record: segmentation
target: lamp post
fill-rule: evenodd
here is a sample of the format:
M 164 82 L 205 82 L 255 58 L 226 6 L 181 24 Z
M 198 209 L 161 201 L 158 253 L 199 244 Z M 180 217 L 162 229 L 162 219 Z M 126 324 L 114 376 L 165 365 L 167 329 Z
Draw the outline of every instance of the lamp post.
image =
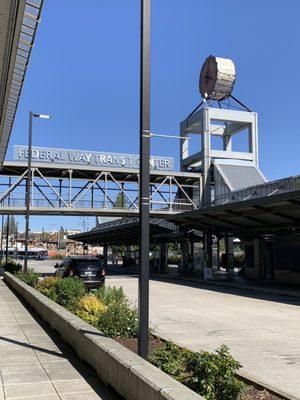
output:
M 149 334 L 149 221 L 149 195 L 150 173 L 150 6 L 151 0 L 141 0 L 141 15 L 140 70 L 140 154 L 139 177 L 139 226 L 140 230 L 139 257 L 140 264 L 139 285 L 139 325 L 138 352 L 141 357 L 146 358 L 148 354 Z
M 32 154 L 32 132 L 33 118 L 49 119 L 50 117 L 49 115 L 41 114 L 36 114 L 30 111 L 29 114 L 29 124 L 28 147 L 28 165 L 26 185 L 25 204 L 26 209 L 25 212 L 25 244 L 24 267 L 24 272 L 27 272 L 28 268 L 28 256 L 29 234 L 29 229 L 30 207 L 30 200 L 31 202 L 30 193 L 31 176 Z

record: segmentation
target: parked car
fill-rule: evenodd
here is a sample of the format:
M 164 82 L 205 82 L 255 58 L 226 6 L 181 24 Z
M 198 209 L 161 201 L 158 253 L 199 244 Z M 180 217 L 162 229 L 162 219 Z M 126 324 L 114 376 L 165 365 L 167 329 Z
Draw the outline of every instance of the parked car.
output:
M 105 280 L 105 271 L 102 260 L 98 258 L 91 256 L 72 256 L 65 258 L 59 263 L 55 265 L 56 271 L 54 275 L 64 277 L 76 276 L 83 280 L 84 283 L 87 288 L 95 288 L 100 286 L 104 284 Z

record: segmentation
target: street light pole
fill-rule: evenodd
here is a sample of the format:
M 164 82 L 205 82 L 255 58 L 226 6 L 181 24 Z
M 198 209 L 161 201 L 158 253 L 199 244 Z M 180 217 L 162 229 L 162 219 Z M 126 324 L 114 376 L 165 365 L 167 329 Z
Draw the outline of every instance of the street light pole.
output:
M 29 234 L 29 229 L 30 207 L 30 198 L 31 176 L 32 153 L 32 130 L 33 114 L 30 110 L 29 115 L 29 123 L 28 146 L 28 165 L 26 185 L 25 204 L 26 209 L 25 214 L 25 243 L 24 266 L 24 272 L 26 273 L 28 269 L 28 256 Z
M 141 357 L 146 358 L 148 354 L 149 334 L 149 221 L 149 195 L 150 173 L 150 6 L 151 0 L 141 0 L 141 32 L 140 55 L 140 154 L 139 177 L 139 224 L 140 232 L 139 255 L 140 266 L 139 283 L 139 325 L 138 352 Z
M 28 257 L 29 235 L 29 226 L 30 210 L 31 194 L 30 196 L 31 191 L 31 187 L 32 153 L 32 131 L 33 117 L 38 118 L 49 119 L 50 117 L 49 115 L 41 114 L 36 114 L 30 111 L 29 114 L 29 121 L 28 144 L 28 165 L 26 185 L 25 204 L 26 209 L 25 212 L 25 243 L 24 266 L 24 272 L 28 272 Z

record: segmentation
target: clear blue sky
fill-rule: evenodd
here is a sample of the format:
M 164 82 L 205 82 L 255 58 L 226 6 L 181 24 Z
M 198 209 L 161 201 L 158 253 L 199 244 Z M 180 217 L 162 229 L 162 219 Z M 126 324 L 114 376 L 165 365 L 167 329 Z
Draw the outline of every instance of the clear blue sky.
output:
M 237 69 L 237 78 L 234 94 L 253 110 L 259 112 L 259 130 L 260 166 L 267 178 L 272 179 L 300 173 L 298 150 L 300 143 L 300 128 L 296 122 L 299 110 L 300 74 L 299 23 L 300 1 L 296 0 L 213 0 L 209 1 L 193 0 L 152 0 L 152 111 L 151 120 L 152 130 L 174 134 L 178 132 L 179 122 L 199 103 L 198 80 L 199 71 L 204 60 L 209 54 L 234 59 Z M 45 0 L 41 23 L 37 35 L 6 159 L 12 159 L 12 144 L 27 144 L 28 110 L 54 115 L 52 120 L 35 120 L 34 145 L 79 149 L 133 153 L 138 152 L 139 85 L 139 0 Z M 57 224 L 78 229 L 78 218 L 32 218 L 32 229 L 51 228 L 50 224 Z M 178 157 L 178 141 L 153 139 L 151 154 Z

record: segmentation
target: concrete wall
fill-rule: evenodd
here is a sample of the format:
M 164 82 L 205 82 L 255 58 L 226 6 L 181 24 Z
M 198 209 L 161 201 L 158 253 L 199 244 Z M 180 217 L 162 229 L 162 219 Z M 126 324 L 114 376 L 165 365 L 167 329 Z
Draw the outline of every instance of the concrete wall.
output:
M 59 332 L 64 341 L 71 345 L 79 357 L 89 363 L 97 372 L 98 377 L 106 384 L 111 386 L 122 396 L 127 400 L 205 400 L 203 398 L 170 377 L 140 357 L 112 339 L 104 336 L 101 332 L 40 293 L 15 277 L 9 273 L 5 272 L 4 277 L 5 281 L 18 292 L 41 317 L 50 324 L 52 328 Z

